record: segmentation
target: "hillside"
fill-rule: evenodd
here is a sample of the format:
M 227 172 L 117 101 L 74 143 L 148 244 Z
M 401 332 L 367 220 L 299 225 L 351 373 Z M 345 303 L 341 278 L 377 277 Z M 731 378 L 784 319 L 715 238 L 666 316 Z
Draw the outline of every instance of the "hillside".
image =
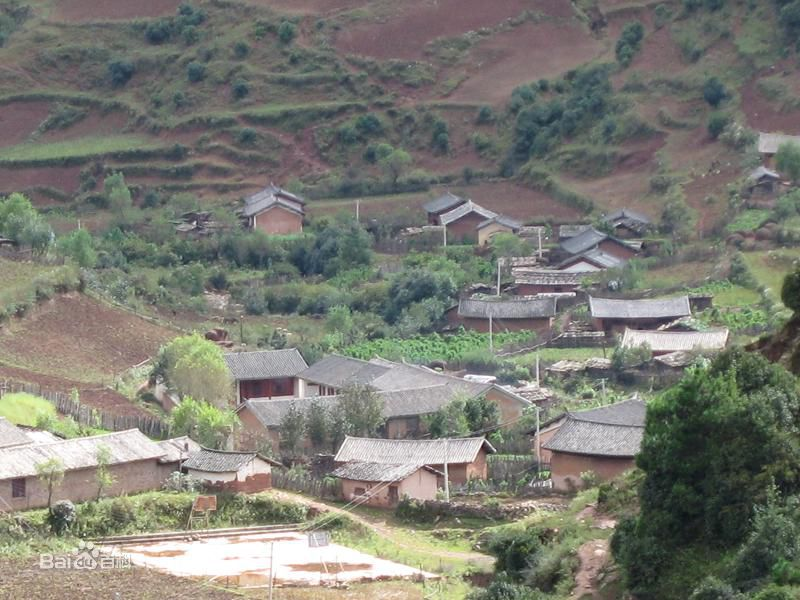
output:
M 688 203 L 699 233 L 711 232 L 727 214 L 729 184 L 740 180 L 754 160 L 750 148 L 735 148 L 710 138 L 706 125 L 713 110 L 703 99 L 703 83 L 713 74 L 728 93 L 718 110 L 747 128 L 800 133 L 800 107 L 794 100 L 800 81 L 795 59 L 785 54 L 774 7 L 769 3 L 634 3 L 611 0 L 568 2 L 559 0 L 433 1 L 300 0 L 195 2 L 178 10 L 178 1 L 117 2 L 6 0 L 0 80 L 0 192 L 25 191 L 66 230 L 78 215 L 90 227 L 105 223 L 96 192 L 104 172 L 121 169 L 147 207 L 179 192 L 192 192 L 207 206 L 234 199 L 273 179 L 316 198 L 361 197 L 366 209 L 408 211 L 430 195 L 430 186 L 457 187 L 481 202 L 525 220 L 575 220 L 585 210 L 630 206 L 659 218 L 666 202 Z M 542 108 L 574 104 L 577 67 L 608 63 L 611 84 L 602 102 L 572 125 L 542 118 Z M 614 51 L 624 26 L 633 20 L 644 24 L 644 35 L 627 68 L 619 65 Z M 382 142 L 409 151 L 413 163 L 399 176 L 385 173 L 374 153 Z M 519 117 L 529 106 L 547 131 L 542 154 Z

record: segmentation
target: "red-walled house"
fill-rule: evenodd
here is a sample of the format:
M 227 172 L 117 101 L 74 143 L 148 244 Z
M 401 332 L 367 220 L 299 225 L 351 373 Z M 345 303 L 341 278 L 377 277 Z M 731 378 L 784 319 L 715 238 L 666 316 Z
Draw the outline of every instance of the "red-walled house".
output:
M 676 319 L 692 315 L 688 297 L 684 296 L 659 299 L 616 299 L 598 298 L 589 296 L 589 309 L 595 329 L 599 331 L 604 331 L 608 334 L 615 332 L 623 332 L 626 327 L 632 329 L 656 329 L 660 326 L 670 323 Z
M 489 320 L 491 315 L 493 332 L 530 330 L 545 334 L 549 333 L 556 310 L 556 297 L 541 297 L 539 298 L 520 298 L 504 300 L 461 299 L 458 305 L 448 310 L 444 315 L 451 326 L 462 326 L 466 329 L 484 332 L 489 332 Z
M 635 248 L 623 241 L 593 228 L 590 228 L 575 236 L 561 241 L 560 246 L 561 250 L 568 255 L 573 256 L 586 253 L 591 250 L 598 250 L 605 254 L 613 256 L 623 261 L 625 261 L 635 256 L 637 252 Z
M 470 241 L 474 243 L 478 240 L 478 227 L 483 223 L 498 216 L 495 212 L 484 208 L 470 200 L 454 209 L 441 215 L 439 218 L 441 225 L 445 227 L 447 239 L 460 242 Z
M 651 220 L 645 215 L 639 212 L 627 208 L 623 208 L 606 215 L 603 219 L 613 230 L 615 235 L 622 238 L 633 238 L 640 237 L 646 234 L 652 226 Z
M 569 293 L 579 291 L 583 274 L 576 272 L 552 270 L 519 270 L 514 277 L 517 294 L 521 296 L 532 296 L 547 293 Z
M 271 183 L 263 190 L 246 198 L 242 214 L 246 221 L 248 229 L 259 230 L 271 235 L 286 235 L 303 233 L 303 219 L 305 215 L 305 200 Z
M 297 375 L 309 367 L 297 349 L 292 349 L 226 353 L 224 357 L 236 386 L 237 404 L 251 398 L 276 398 L 293 397 L 301 394 Z
M 429 225 L 441 225 L 440 217 L 444 214 L 458 207 L 467 202 L 467 200 L 448 191 L 444 194 L 426 203 L 424 207 L 427 214 L 427 221 Z

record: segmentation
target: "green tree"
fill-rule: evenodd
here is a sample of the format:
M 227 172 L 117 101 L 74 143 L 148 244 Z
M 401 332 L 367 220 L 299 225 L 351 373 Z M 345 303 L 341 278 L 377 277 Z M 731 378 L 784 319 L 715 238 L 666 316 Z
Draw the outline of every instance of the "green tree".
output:
M 116 482 L 116 478 L 111 472 L 109 468 L 112 460 L 112 456 L 111 451 L 107 445 L 100 445 L 97 449 L 95 456 L 97 463 L 95 474 L 95 478 L 98 488 L 96 499 L 100 500 L 104 491 L 111 487 Z
M 794 271 L 785 277 L 782 287 L 781 293 L 781 297 L 784 305 L 796 313 L 800 313 L 800 265 Z
M 97 258 L 92 237 L 85 229 L 77 229 L 66 236 L 58 239 L 58 250 L 65 256 L 70 258 L 81 267 L 86 268 L 92 268 L 96 264 Z
M 328 409 L 321 400 L 315 399 L 310 404 L 307 412 L 305 421 L 306 433 L 314 448 L 318 449 L 327 447 L 330 436 L 330 417 Z
M 345 437 L 353 433 L 352 426 L 348 420 L 345 412 L 335 407 L 334 409 L 329 411 L 329 439 L 331 446 L 331 450 L 335 453 L 344 441 Z
M 40 482 L 47 487 L 48 493 L 47 500 L 48 512 L 52 515 L 52 499 L 54 491 L 63 481 L 65 469 L 64 464 L 59 458 L 54 457 L 35 465 L 35 469 Z
M 354 323 L 352 313 L 349 307 L 345 305 L 339 305 L 331 308 L 328 312 L 325 323 L 325 328 L 328 333 L 338 337 L 342 345 L 352 344 L 354 328 Z
M 282 44 L 288 45 L 294 40 L 297 34 L 297 27 L 292 22 L 284 20 L 280 24 L 278 28 L 278 38 Z
M 339 395 L 337 410 L 341 412 L 349 425 L 350 433 L 355 436 L 368 437 L 375 436 L 386 420 L 383 415 L 384 401 L 374 389 L 368 386 L 353 384 L 342 389 Z
M 114 225 L 124 228 L 130 226 L 133 220 L 133 205 L 131 193 L 125 182 L 123 173 L 118 172 L 108 176 L 104 180 L 104 192 L 108 199 L 110 208 L 114 217 Z
M 184 397 L 178 406 L 174 408 L 170 415 L 171 433 L 176 436 L 186 435 L 205 447 L 215 449 L 224 449 L 228 447 L 231 437 L 239 422 L 235 413 L 229 409 L 222 410 L 206 402 L 196 400 L 190 397 Z
M 198 400 L 208 402 L 222 409 L 227 408 L 233 396 L 233 382 L 222 352 L 219 346 L 197 334 L 178 337 L 162 348 L 153 371 L 154 376 L 163 376 L 170 386 L 181 396 L 190 396 Z
M 390 153 L 378 159 L 379 164 L 391 181 L 393 185 L 396 185 L 399 179 L 408 169 L 412 162 L 411 154 L 402 149 L 392 149 Z
M 717 77 L 710 77 L 705 82 L 703 88 L 703 97 L 709 105 L 715 108 L 719 106 L 728 96 L 728 92 L 724 84 Z
M 788 142 L 780 146 L 775 156 L 775 163 L 778 171 L 788 176 L 794 182 L 800 181 L 800 144 Z
M 490 244 L 496 257 L 508 257 L 529 256 L 532 250 L 529 242 L 512 233 L 500 232 L 492 236 L 490 240 Z
M 4 200 L 0 200 L 0 233 L 21 245 L 30 247 L 35 254 L 44 254 L 52 243 L 54 238 L 52 230 L 25 196 L 18 193 L 14 193 Z
M 470 432 L 470 427 L 465 412 L 465 403 L 463 399 L 457 399 L 452 401 L 431 415 L 423 417 L 427 428 L 431 438 L 445 438 L 463 436 Z
M 292 402 L 280 422 L 280 449 L 291 456 L 296 454 L 301 443 L 306 429 L 306 420 L 301 410 Z

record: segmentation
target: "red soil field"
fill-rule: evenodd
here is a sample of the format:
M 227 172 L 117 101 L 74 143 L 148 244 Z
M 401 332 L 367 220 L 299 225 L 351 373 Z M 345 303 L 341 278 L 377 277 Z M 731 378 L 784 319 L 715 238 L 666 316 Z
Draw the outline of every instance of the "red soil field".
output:
M 321 13 L 325 14 L 358 7 L 369 4 L 369 0 L 244 0 L 249 4 L 268 7 L 274 10 L 290 13 L 316 15 Z
M 789 134 L 800 134 L 800 109 L 785 111 L 781 110 L 780 104 L 770 101 L 762 95 L 757 86 L 757 79 L 753 79 L 741 89 L 741 107 L 746 116 L 747 124 L 755 130 L 767 132 L 781 132 Z
M 52 187 L 70 193 L 77 191 L 79 184 L 79 176 L 82 166 L 74 166 L 70 167 L 56 167 L 16 168 L 12 169 L 0 167 L 0 194 L 15 192 L 37 187 Z
M 108 382 L 116 375 L 154 355 L 162 344 L 175 336 L 175 332 L 80 294 L 71 294 L 58 297 L 39 306 L 29 315 L 0 330 L 0 357 L 8 357 L 8 362 L 30 369 L 95 384 L 99 376 Z
M 570 4 L 562 0 L 493 0 L 489 2 L 484 0 L 405 0 L 396 3 L 392 14 L 379 22 L 360 22 L 340 33 L 336 41 L 336 47 L 344 52 L 383 59 L 394 58 L 411 60 L 422 57 L 425 44 L 439 37 L 454 36 L 483 27 L 493 27 L 508 18 L 517 16 L 527 10 L 540 12 L 550 16 L 568 17 L 573 15 Z
M 603 44 L 591 36 L 587 29 L 575 20 L 567 22 L 526 23 L 511 30 L 499 33 L 481 43 L 471 52 L 469 69 L 470 77 L 451 96 L 451 100 L 465 102 L 498 103 L 507 100 L 512 90 L 518 85 L 542 78 L 550 78 L 598 57 L 604 49 Z
M 182 0 L 138 0 L 134 1 L 108 0 L 58 0 L 53 16 L 54 20 L 61 20 L 69 22 L 87 22 L 107 20 L 121 20 L 150 17 L 156 17 L 174 13 Z
M 0 130 L 2 134 L 0 138 L 0 147 L 8 147 L 24 142 L 49 115 L 50 102 L 13 102 L 0 106 Z
M 101 114 L 91 113 L 70 127 L 65 129 L 54 129 L 47 132 L 41 136 L 40 140 L 44 142 L 53 142 L 88 136 L 117 135 L 121 133 L 128 120 L 128 116 L 121 112 L 110 112 L 112 113 Z

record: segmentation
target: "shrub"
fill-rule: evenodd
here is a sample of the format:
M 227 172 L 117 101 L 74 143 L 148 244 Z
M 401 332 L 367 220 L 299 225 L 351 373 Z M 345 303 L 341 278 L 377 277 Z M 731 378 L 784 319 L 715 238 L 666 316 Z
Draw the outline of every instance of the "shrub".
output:
M 194 492 L 200 490 L 202 486 L 202 482 L 187 474 L 182 473 L 178 471 L 174 471 L 166 478 L 162 484 L 162 490 L 176 492 Z
M 713 107 L 717 107 L 727 98 L 728 94 L 727 90 L 723 83 L 716 77 L 710 77 L 705 82 L 703 86 L 703 97 L 708 104 Z
M 619 63 L 623 66 L 628 66 L 636 53 L 640 49 L 642 40 L 644 35 L 644 28 L 640 21 L 633 21 L 626 24 L 623 29 L 615 48 L 616 57 Z
M 542 546 L 538 531 L 531 529 L 504 529 L 494 534 L 489 540 L 487 546 L 488 552 L 496 557 L 495 568 L 497 573 L 505 572 L 511 580 L 521 581 L 524 573 L 535 562 L 537 557 L 542 550 Z
M 242 41 L 237 41 L 234 46 L 234 56 L 239 59 L 242 59 L 248 56 L 250 52 L 250 46 L 246 43 Z
M 191 61 L 187 66 L 187 76 L 190 82 L 195 83 L 201 81 L 205 78 L 206 74 L 206 67 L 201 63 L 195 61 Z
M 48 519 L 51 529 L 56 535 L 61 535 L 70 530 L 75 522 L 77 516 L 77 512 L 73 503 L 68 500 L 62 500 L 53 504 Z
M 781 294 L 782 301 L 786 307 L 796 313 L 800 313 L 800 266 L 791 273 L 785 277 L 782 287 Z
M 495 118 L 494 112 L 490 106 L 482 106 L 478 111 L 476 121 L 479 124 L 485 124 L 493 122 Z
M 692 593 L 688 600 L 736 600 L 738 595 L 732 587 L 726 583 L 714 577 L 707 577 Z
M 288 45 L 294 40 L 297 34 L 297 28 L 292 22 L 284 20 L 279 26 L 277 31 L 278 35 L 278 38 L 282 44 Z
M 257 137 L 257 133 L 255 129 L 251 128 L 243 128 L 238 132 L 237 136 L 237 140 L 239 144 L 246 145 L 251 145 L 256 142 Z
M 721 113 L 713 113 L 709 119 L 707 127 L 709 135 L 712 139 L 717 139 L 722 133 L 730 122 L 730 117 Z
M 244 80 L 240 79 L 234 82 L 232 88 L 233 97 L 237 100 L 240 100 L 244 98 L 249 94 L 250 90 L 248 83 Z
M 114 87 L 120 87 L 125 85 L 132 77 L 135 71 L 135 67 L 133 63 L 119 59 L 108 64 L 108 71 L 111 82 Z
M 160 44 L 168 41 L 172 34 L 172 23 L 170 19 L 160 19 L 147 25 L 145 31 L 145 37 L 148 42 L 152 44 Z

